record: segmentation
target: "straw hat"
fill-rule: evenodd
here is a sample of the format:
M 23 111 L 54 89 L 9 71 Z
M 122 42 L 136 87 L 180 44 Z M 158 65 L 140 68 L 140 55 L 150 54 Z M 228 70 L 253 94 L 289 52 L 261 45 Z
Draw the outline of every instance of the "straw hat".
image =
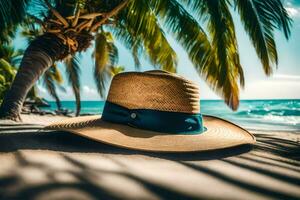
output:
M 200 104 L 199 89 L 196 84 L 176 75 L 162 71 L 155 70 L 146 72 L 131 72 L 121 73 L 113 77 L 107 100 L 105 104 L 102 116 L 88 116 L 72 118 L 47 126 L 46 129 L 67 131 L 93 140 L 125 148 L 148 151 L 165 152 L 181 152 L 200 151 L 220 149 L 246 144 L 251 144 L 255 143 L 255 137 L 247 131 L 236 125 L 230 122 L 213 116 L 204 116 L 200 114 Z

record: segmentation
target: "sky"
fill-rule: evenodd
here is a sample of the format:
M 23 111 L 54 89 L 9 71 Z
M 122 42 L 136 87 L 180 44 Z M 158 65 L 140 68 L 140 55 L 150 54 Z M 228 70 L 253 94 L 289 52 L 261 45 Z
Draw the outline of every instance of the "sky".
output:
M 300 0 L 285 0 L 284 4 L 289 14 L 293 20 L 293 26 L 291 30 L 291 38 L 287 41 L 282 32 L 275 32 L 275 38 L 279 59 L 278 68 L 274 70 L 273 76 L 265 77 L 261 64 L 249 39 L 245 32 L 237 14 L 233 14 L 238 42 L 240 58 L 244 71 L 246 84 L 240 95 L 241 99 L 300 99 L 300 63 L 299 59 L 300 55 Z M 167 37 L 178 56 L 178 65 L 177 72 L 184 77 L 197 83 L 200 87 L 200 93 L 201 99 L 222 99 L 214 93 L 197 73 L 184 50 L 168 35 Z M 81 64 L 81 86 L 82 100 L 100 100 L 93 78 L 93 62 L 91 58 L 91 48 L 87 52 L 82 55 Z M 119 65 L 125 66 L 125 71 L 135 71 L 133 59 L 130 54 L 121 44 L 117 42 L 119 49 Z M 67 92 L 58 92 L 62 100 L 75 100 L 71 88 L 65 80 L 64 86 Z M 39 83 L 39 93 L 48 100 L 52 100 L 43 86 Z M 154 68 L 143 58 L 141 71 L 149 70 Z M 64 71 L 63 66 L 59 67 Z

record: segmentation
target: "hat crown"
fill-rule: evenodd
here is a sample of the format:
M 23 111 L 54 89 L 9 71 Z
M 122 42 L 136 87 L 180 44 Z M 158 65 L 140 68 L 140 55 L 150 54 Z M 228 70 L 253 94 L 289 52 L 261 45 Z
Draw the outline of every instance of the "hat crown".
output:
M 199 89 L 196 84 L 177 75 L 157 70 L 153 71 L 143 72 L 129 72 L 121 73 L 115 76 L 112 81 L 107 99 L 110 102 L 131 109 L 148 109 L 173 112 L 192 113 L 200 113 L 200 102 Z

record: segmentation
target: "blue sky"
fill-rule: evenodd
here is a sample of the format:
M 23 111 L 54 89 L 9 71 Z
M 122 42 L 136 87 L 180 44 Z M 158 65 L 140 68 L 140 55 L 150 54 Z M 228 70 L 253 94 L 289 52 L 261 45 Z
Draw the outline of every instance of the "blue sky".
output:
M 266 77 L 263 72 L 262 67 L 250 42 L 239 20 L 239 15 L 233 14 L 235 23 L 241 62 L 244 69 L 246 84 L 244 90 L 241 90 L 241 99 L 284 99 L 293 98 L 300 99 L 300 63 L 299 59 L 300 55 L 300 0 L 286 0 L 284 3 L 287 10 L 294 21 L 291 33 L 291 38 L 287 41 L 281 32 L 276 32 L 275 35 L 279 57 L 278 69 L 274 71 L 273 75 L 270 77 Z M 167 36 L 172 46 L 177 53 L 179 61 L 178 66 L 178 73 L 188 79 L 195 81 L 200 87 L 200 94 L 202 99 L 220 99 L 206 84 L 196 72 L 183 49 L 169 36 Z M 91 49 L 82 55 L 81 63 L 82 69 L 81 67 L 82 100 L 99 100 L 100 98 L 96 90 L 92 75 L 93 63 L 91 57 Z M 119 43 L 116 44 L 119 46 L 119 64 L 125 66 L 126 71 L 130 71 L 134 70 L 134 65 L 133 60 L 129 52 Z M 72 94 L 71 87 L 69 87 L 66 80 L 64 84 L 67 92 L 58 92 L 63 100 L 72 100 L 75 98 Z M 144 59 L 142 62 L 142 71 L 152 69 L 154 68 Z M 46 98 L 51 99 L 41 84 L 39 90 L 40 94 Z M 64 71 L 63 67 L 60 68 Z

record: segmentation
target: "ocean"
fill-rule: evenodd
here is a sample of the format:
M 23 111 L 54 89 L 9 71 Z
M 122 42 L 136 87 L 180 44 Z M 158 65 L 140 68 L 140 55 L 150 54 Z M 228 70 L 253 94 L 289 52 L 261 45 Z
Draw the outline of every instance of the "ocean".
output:
M 201 113 L 204 114 L 216 116 L 229 120 L 239 125 L 244 128 L 249 129 L 289 131 L 300 131 L 300 99 L 295 100 L 241 100 L 240 103 L 239 109 L 235 112 L 231 110 L 225 105 L 223 101 L 219 100 L 201 100 L 200 103 L 201 109 Z M 104 101 L 82 101 L 82 105 L 81 114 L 101 114 L 104 106 Z M 75 110 L 75 101 L 62 101 L 62 107 L 68 109 Z M 55 102 L 49 102 L 51 106 L 50 108 L 45 108 L 45 110 L 50 110 L 54 111 L 56 108 Z

